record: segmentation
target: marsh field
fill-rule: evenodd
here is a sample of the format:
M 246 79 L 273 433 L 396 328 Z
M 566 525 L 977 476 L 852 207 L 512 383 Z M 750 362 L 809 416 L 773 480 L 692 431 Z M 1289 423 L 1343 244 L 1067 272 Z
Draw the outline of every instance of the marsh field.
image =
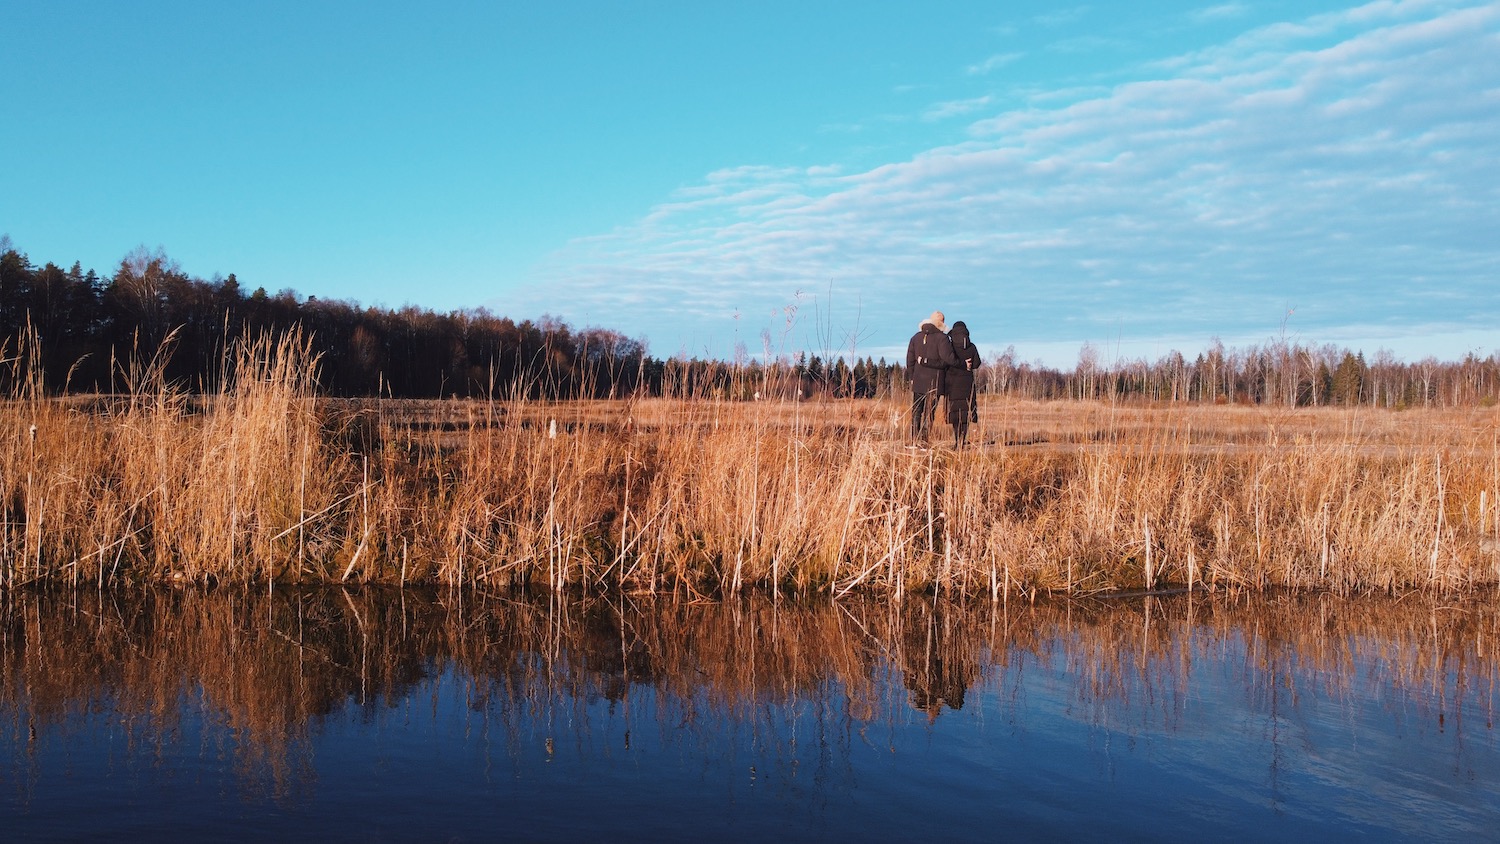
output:
M 953 448 L 940 418 L 931 449 L 908 449 L 905 401 L 726 401 L 708 397 L 584 402 L 336 400 L 316 395 L 308 350 L 293 337 L 245 348 L 234 377 L 215 395 L 190 396 L 141 366 L 120 395 L 50 397 L 21 375 L 0 410 L 0 485 L 6 501 L 0 532 L 0 585 L 183 582 L 210 584 L 362 583 L 609 590 L 715 599 L 747 589 L 840 597 L 863 591 L 971 596 L 1006 602 L 1051 593 L 1092 594 L 1133 590 L 1306 588 L 1351 593 L 1417 588 L 1445 593 L 1495 587 L 1500 574 L 1500 409 L 1390 410 L 1024 401 L 985 396 L 968 448 Z

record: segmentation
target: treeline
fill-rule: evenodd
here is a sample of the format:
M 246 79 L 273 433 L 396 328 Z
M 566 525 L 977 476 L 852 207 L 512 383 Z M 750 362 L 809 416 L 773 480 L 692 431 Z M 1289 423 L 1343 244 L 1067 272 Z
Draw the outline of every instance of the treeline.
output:
M 11 339 L 11 351 L 36 352 L 49 389 L 106 392 L 125 388 L 129 361 L 158 360 L 168 380 L 194 391 L 213 389 L 228 374 L 229 350 L 241 339 L 300 328 L 310 334 L 320 361 L 320 386 L 331 395 L 412 397 L 473 396 L 521 389 L 532 395 L 602 395 L 635 391 L 644 378 L 660 377 L 659 363 L 647 360 L 641 343 L 604 328 L 578 331 L 553 320 L 515 322 L 480 309 L 442 314 L 411 307 L 393 310 L 300 296 L 292 291 L 243 290 L 235 276 L 203 280 L 189 277 L 163 253 L 138 250 L 125 257 L 112 276 L 102 277 L 75 264 L 67 271 L 51 263 L 38 268 L 12 248 L 0 254 L 0 337 Z M 34 340 L 27 345 L 15 341 L 29 331 Z
M 1232 350 L 1216 340 L 1192 361 L 1174 350 L 1155 361 L 1129 359 L 1103 364 L 1092 346 L 1084 345 L 1076 369 L 1066 372 L 1017 361 L 1013 347 L 1008 349 L 981 372 L 981 388 L 989 392 L 1040 399 L 1090 399 L 1253 404 L 1291 406 L 1373 406 L 1382 408 L 1492 406 L 1500 394 L 1500 351 L 1483 358 L 1471 352 L 1455 363 L 1427 357 L 1414 363 L 1400 361 L 1388 350 L 1378 350 L 1372 358 L 1336 345 L 1305 345 L 1281 340 Z
M 211 391 L 226 377 L 234 356 L 226 353 L 241 339 L 299 329 L 309 334 L 320 361 L 320 388 L 334 396 L 604 398 L 637 395 L 713 395 L 729 398 L 812 396 L 817 393 L 855 397 L 886 395 L 903 378 L 899 366 L 867 358 L 851 366 L 841 358 L 826 366 L 819 357 L 733 365 L 715 361 L 652 358 L 644 343 L 607 328 L 578 329 L 550 318 L 517 322 L 480 308 L 442 314 L 414 307 L 391 310 L 282 291 L 243 290 L 235 275 L 205 280 L 190 277 L 162 252 L 139 249 L 124 257 L 112 276 L 103 277 L 76 262 L 66 271 L 52 262 L 36 268 L 28 257 L 0 239 L 0 337 L 8 345 L 4 356 L 29 355 L 51 392 L 114 392 L 128 387 L 132 362 L 156 361 L 168 381 L 194 391 Z
M 761 398 L 870 398 L 902 394 L 907 389 L 902 366 L 882 359 L 798 354 L 777 359 L 728 361 L 651 357 L 644 343 L 607 328 L 577 329 L 555 319 L 516 321 L 481 309 L 438 313 L 413 307 L 391 310 L 261 288 L 246 293 L 234 275 L 206 280 L 191 277 L 161 251 L 135 250 L 107 278 L 79 266 L 35 265 L 0 235 L 0 339 L 6 343 L 5 356 L 28 355 L 52 392 L 116 392 L 128 386 L 132 362 L 156 361 L 171 382 L 193 391 L 211 391 L 229 375 L 230 350 L 241 339 L 298 329 L 309 333 L 320 360 L 320 388 L 334 396 L 596 398 L 648 395 L 709 396 L 738 400 Z M 1127 360 L 1106 363 L 1086 344 L 1073 371 L 1019 361 L 1013 348 L 989 357 L 978 382 L 984 392 L 1036 399 L 1090 399 L 1188 402 L 1401 407 L 1492 404 L 1500 393 L 1500 353 L 1448 363 L 1429 358 L 1406 364 L 1382 349 L 1372 359 L 1343 348 L 1281 342 L 1230 350 L 1217 341 L 1191 361 L 1175 350 L 1155 361 Z

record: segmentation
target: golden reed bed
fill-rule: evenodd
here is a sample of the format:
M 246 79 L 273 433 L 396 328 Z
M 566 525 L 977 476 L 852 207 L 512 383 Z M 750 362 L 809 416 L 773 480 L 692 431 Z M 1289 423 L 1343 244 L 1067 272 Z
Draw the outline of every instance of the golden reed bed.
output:
M 175 392 L 148 368 L 134 373 L 132 393 L 107 400 L 49 399 L 25 375 L 1 411 L 0 585 L 118 581 L 516 583 L 716 596 L 753 586 L 842 595 L 854 590 L 939 591 L 1007 599 L 1050 591 L 1285 586 L 1354 591 L 1424 588 L 1459 591 L 1500 582 L 1500 411 L 1295 410 L 1224 406 L 1129 407 L 1077 402 L 1039 404 L 986 397 L 974 446 L 904 449 L 905 407 L 900 402 L 740 403 L 700 399 L 542 404 L 520 400 L 477 402 L 336 402 L 316 397 L 306 342 L 291 337 L 242 349 L 232 385 L 203 401 Z

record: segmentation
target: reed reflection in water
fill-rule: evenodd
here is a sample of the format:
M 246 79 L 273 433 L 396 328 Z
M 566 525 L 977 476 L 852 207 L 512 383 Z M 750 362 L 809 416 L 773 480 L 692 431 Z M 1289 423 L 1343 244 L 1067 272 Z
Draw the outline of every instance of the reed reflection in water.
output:
M 1500 816 L 1500 752 L 1493 727 L 1500 614 L 1486 598 L 1189 595 L 996 607 L 908 599 L 806 604 L 752 597 L 725 603 L 325 589 L 284 591 L 8 593 L 0 599 L 0 827 L 19 837 L 334 837 L 343 839 L 812 838 L 860 839 L 1037 837 L 1182 839 L 1212 834 L 1255 840 L 1330 833 L 1380 838 L 1490 836 Z

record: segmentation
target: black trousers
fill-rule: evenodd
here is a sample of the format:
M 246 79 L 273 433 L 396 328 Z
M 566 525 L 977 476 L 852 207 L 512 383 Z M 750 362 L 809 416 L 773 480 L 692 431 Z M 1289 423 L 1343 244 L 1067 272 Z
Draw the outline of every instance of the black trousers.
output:
M 914 392 L 912 401 L 911 422 L 911 434 L 914 439 L 924 441 L 929 439 L 941 393 L 935 389 L 927 392 Z
M 966 442 L 973 409 L 970 396 L 956 397 L 950 394 L 947 399 L 947 419 L 952 427 L 956 444 L 962 444 Z

